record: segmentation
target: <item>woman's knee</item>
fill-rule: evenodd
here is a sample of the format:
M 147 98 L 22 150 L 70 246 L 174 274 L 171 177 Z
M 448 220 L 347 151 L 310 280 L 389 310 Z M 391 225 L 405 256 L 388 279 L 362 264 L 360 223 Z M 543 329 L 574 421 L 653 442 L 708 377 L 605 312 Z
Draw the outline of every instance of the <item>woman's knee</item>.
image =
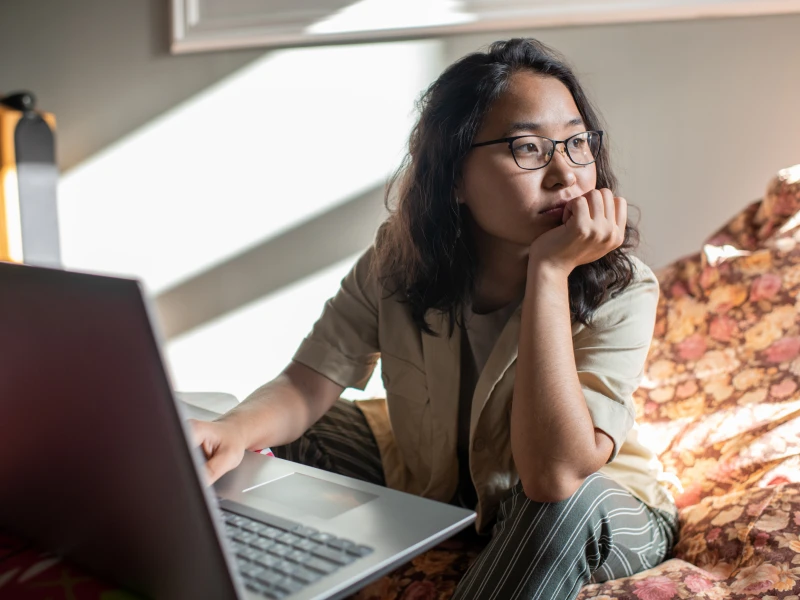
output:
M 547 598 L 566 599 L 573 598 L 580 586 L 589 581 L 592 569 L 597 567 L 601 559 L 595 547 L 589 541 L 594 535 L 584 516 L 592 504 L 588 497 L 592 489 L 591 481 L 585 485 L 569 498 L 557 503 L 545 503 L 533 501 L 526 496 L 521 485 L 515 486 L 501 502 L 491 541 L 459 586 L 455 598 L 459 600 L 471 600 L 485 597 L 488 590 L 498 590 L 497 597 L 518 599 L 534 597 L 542 588 L 547 590 Z
M 573 519 L 592 513 L 602 512 L 604 506 L 610 498 L 620 493 L 629 494 L 607 477 L 598 473 L 594 473 L 585 479 L 579 488 L 569 497 L 561 501 L 552 503 L 534 501 L 528 498 L 525 494 L 521 483 L 516 484 L 502 501 L 498 515 L 498 525 L 503 519 L 518 518 L 524 515 L 526 518 L 544 519 L 550 522 L 557 520 L 563 520 L 567 515 Z
M 614 525 L 608 515 L 626 503 L 632 506 L 640 503 L 605 475 L 595 473 L 589 476 L 572 496 L 559 502 L 547 503 L 533 501 L 525 495 L 520 483 L 516 486 L 501 504 L 493 534 L 519 538 L 540 552 L 543 565 L 565 560 L 572 564 L 583 564 L 587 576 L 607 560 L 611 552 Z

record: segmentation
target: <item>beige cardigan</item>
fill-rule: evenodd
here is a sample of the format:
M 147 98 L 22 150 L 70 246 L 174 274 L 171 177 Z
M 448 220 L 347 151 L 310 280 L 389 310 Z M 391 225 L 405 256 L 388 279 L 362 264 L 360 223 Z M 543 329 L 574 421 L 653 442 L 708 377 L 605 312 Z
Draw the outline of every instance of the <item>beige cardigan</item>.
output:
M 461 337 L 459 328 L 448 338 L 445 315 L 431 310 L 425 317 L 438 336 L 424 334 L 413 322 L 407 305 L 388 295 L 379 283 L 373 263 L 374 248 L 368 249 L 343 281 L 339 292 L 326 303 L 323 313 L 293 358 L 343 386 L 363 389 L 380 357 L 387 399 L 359 403 L 377 439 L 388 487 L 449 503 L 456 491 L 458 474 L 456 447 Z M 600 470 L 647 504 L 675 514 L 674 499 L 664 484 L 663 469 L 656 456 L 639 442 L 632 395 L 640 382 L 653 331 L 659 287 L 651 269 L 635 258 L 635 280 L 623 293 L 601 305 L 594 314 L 592 329 L 577 323 L 572 326 L 574 352 L 583 393 L 595 426 L 609 435 L 616 443 L 610 461 Z M 485 533 L 504 495 L 519 481 L 511 450 L 509 418 L 514 385 L 521 306 L 511 317 L 499 337 L 478 380 L 473 398 L 470 427 L 470 469 L 478 497 L 476 528 Z

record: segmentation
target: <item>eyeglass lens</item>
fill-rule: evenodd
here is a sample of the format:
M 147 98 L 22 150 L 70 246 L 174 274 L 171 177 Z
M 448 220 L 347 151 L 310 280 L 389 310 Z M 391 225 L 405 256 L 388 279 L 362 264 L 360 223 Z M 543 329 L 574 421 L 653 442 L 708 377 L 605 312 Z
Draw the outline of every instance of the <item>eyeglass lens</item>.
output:
M 519 166 L 524 169 L 534 169 L 543 167 L 549 162 L 555 149 L 555 145 L 551 140 L 537 136 L 525 136 L 512 142 L 512 151 Z M 600 150 L 601 136 L 596 132 L 584 132 L 569 138 L 565 141 L 565 148 L 570 159 L 575 163 L 581 165 L 589 164 L 595 161 Z

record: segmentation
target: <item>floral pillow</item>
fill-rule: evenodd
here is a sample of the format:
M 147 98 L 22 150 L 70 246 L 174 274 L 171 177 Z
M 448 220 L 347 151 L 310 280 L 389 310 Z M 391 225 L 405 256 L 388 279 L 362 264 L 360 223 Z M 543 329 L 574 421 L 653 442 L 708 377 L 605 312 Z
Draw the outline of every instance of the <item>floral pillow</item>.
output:
M 586 586 L 580 591 L 579 600 L 686 600 L 690 599 L 771 600 L 798 600 L 800 585 L 800 484 L 783 484 L 759 489 L 735 492 L 724 496 L 710 497 L 681 511 L 681 537 L 674 550 L 676 557 L 654 568 L 634 576 Z
M 661 292 L 655 333 L 642 386 L 634 395 L 644 439 L 651 440 L 665 467 L 677 475 L 684 488 L 675 492 L 679 508 L 696 504 L 702 498 L 760 486 L 800 480 L 800 274 L 800 165 L 781 171 L 769 187 L 764 200 L 750 205 L 707 242 L 702 252 L 677 261 L 659 273 Z

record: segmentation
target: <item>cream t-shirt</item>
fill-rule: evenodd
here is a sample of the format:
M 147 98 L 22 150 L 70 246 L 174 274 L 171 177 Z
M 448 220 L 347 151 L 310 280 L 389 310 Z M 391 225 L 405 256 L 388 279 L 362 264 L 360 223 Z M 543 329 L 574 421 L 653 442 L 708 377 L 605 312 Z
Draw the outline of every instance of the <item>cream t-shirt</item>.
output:
M 457 448 L 459 468 L 459 489 L 452 502 L 474 510 L 477 497 L 469 472 L 469 429 L 476 383 L 505 325 L 519 304 L 515 302 L 488 313 L 474 313 L 470 304 L 465 308 L 461 355 L 461 377 L 459 395 L 458 428 L 458 437 Z

